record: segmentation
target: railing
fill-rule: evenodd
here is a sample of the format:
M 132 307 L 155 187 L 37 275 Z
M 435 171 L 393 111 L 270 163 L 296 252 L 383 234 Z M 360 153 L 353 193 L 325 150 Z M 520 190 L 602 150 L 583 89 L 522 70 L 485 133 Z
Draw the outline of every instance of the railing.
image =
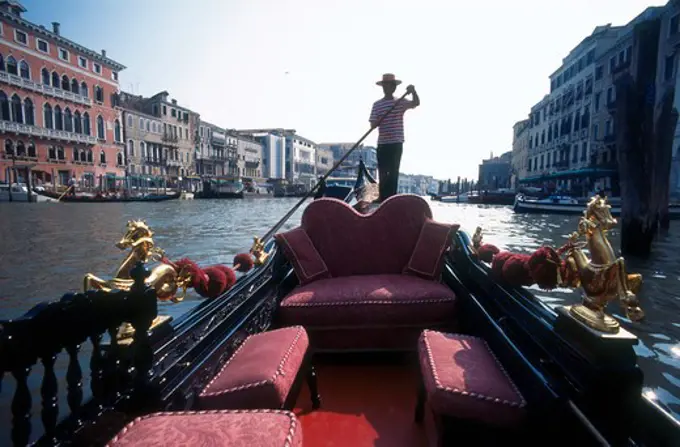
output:
M 32 368 L 40 361 L 43 367 L 35 369 L 42 372 L 41 399 L 41 416 L 43 433 L 39 440 L 43 444 L 53 445 L 73 437 L 75 432 L 87 427 L 86 421 L 92 421 L 124 400 L 131 401 L 131 396 L 149 396 L 153 352 L 147 333 L 157 313 L 156 290 L 145 286 L 145 278 L 149 276 L 148 270 L 140 263 L 132 270 L 134 284 L 130 292 L 117 291 L 110 293 L 95 291 L 64 295 L 60 300 L 38 304 L 20 318 L 0 322 L 0 372 L 12 374 L 16 385 L 11 407 L 12 418 L 11 437 L 14 446 L 24 446 L 34 441 L 31 436 L 32 430 L 31 411 L 33 405 L 29 378 Z M 62 391 L 65 396 L 70 414 L 59 423 L 59 383 L 60 369 L 58 359 L 67 363 Z M 117 343 L 118 327 L 128 321 L 135 329 L 133 343 L 126 348 Z M 92 398 L 83 405 L 83 373 L 81 365 L 87 363 L 83 357 L 91 350 L 89 365 Z M 107 335 L 111 342 L 104 347 L 103 339 Z M 90 440 L 87 445 L 101 444 Z
M 0 71 L 0 81 L 16 86 L 44 94 L 82 104 L 87 105 L 92 105 L 92 100 L 89 98 L 76 93 L 57 88 L 32 81 L 19 76 Z
M 166 165 L 169 166 L 173 166 L 177 167 L 182 166 L 182 164 L 180 160 L 168 159 L 166 159 Z
M 37 137 L 48 138 L 88 144 L 95 144 L 97 141 L 97 137 L 60 130 L 39 127 L 32 125 L 18 123 L 7 121 L 0 121 L 0 131 L 11 132 L 29 135 Z
M 171 142 L 178 142 L 178 137 L 173 135 L 167 134 L 163 134 L 162 139 L 162 141 Z

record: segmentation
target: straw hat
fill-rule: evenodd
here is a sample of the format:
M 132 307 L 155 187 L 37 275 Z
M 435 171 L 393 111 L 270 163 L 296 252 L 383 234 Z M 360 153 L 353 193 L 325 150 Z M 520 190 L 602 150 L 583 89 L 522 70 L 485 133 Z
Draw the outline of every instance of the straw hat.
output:
M 383 79 L 375 83 L 378 85 L 382 85 L 385 83 L 393 83 L 397 85 L 401 84 L 401 80 L 396 79 L 395 75 L 391 73 L 385 73 L 387 74 L 383 74 L 382 78 Z

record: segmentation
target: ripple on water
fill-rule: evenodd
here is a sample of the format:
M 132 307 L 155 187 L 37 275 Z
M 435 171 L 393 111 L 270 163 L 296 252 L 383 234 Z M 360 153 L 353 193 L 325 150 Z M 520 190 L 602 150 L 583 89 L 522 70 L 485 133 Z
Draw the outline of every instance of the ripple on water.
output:
M 84 272 L 110 276 L 122 259 L 122 253 L 113 245 L 122 235 L 126 221 L 143 217 L 155 232 L 155 240 L 172 260 L 187 256 L 202 265 L 221 263 L 231 264 L 234 254 L 249 249 L 253 237 L 267 231 L 297 201 L 297 199 L 266 199 L 170 201 L 152 204 L 135 203 L 119 204 L 0 204 L 0 318 L 16 316 L 43 299 L 56 298 L 65 292 L 79 290 Z M 677 417 L 680 413 L 678 374 L 680 341 L 680 265 L 677 261 L 677 252 L 680 248 L 680 222 L 672 222 L 671 231 L 656 241 L 652 258 L 648 260 L 627 259 L 628 271 L 642 273 L 644 280 L 640 298 L 647 315 L 646 321 L 634 325 L 621 316 L 619 308 L 613 307 L 609 310 L 617 315 L 624 327 L 638 335 L 640 343 L 636 348 L 647 386 Z M 458 224 L 472 235 L 477 226 L 483 226 L 486 241 L 506 250 L 531 252 L 544 244 L 560 246 L 575 228 L 579 216 L 533 215 L 515 214 L 510 207 L 430 202 L 436 219 Z M 551 307 L 579 302 L 579 293 L 559 288 L 548 292 L 532 287 L 532 291 Z M 170 313 L 186 311 L 198 302 L 196 296 L 190 296 L 180 305 L 162 304 Z M 283 228 L 290 229 L 299 223 L 304 205 Z M 618 247 L 618 231 L 611 231 L 613 246 Z

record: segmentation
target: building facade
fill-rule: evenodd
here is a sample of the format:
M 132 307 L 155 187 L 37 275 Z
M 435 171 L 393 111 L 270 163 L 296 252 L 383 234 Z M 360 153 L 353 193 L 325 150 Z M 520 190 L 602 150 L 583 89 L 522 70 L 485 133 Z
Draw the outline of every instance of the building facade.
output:
M 225 176 L 228 171 L 227 160 L 228 162 L 227 139 L 227 131 L 213 124 L 204 121 L 200 121 L 198 128 L 196 155 L 196 174 L 202 177 L 216 177 Z
M 295 130 L 291 129 L 286 131 L 286 179 L 293 184 L 303 184 L 310 188 L 313 187 L 317 180 L 316 167 L 316 155 L 317 145 L 312 141 L 297 134 Z
M 333 152 L 329 149 L 325 147 L 317 146 L 316 155 L 316 167 L 317 175 L 321 176 L 327 174 L 331 170 L 334 165 L 334 157 Z
M 377 169 L 377 152 L 375 147 L 361 145 L 349 155 L 332 175 L 339 177 L 356 177 L 358 167 L 360 160 L 363 160 L 368 171 L 373 177 L 378 178 Z M 354 143 L 340 143 L 320 143 L 318 147 L 332 152 L 335 164 L 356 144 Z
M 126 171 L 128 176 L 135 177 L 139 176 L 166 177 L 168 167 L 168 149 L 163 147 L 162 134 L 162 125 L 157 118 L 139 111 L 122 107 L 122 120 L 124 124 L 124 136 L 126 147 Z
M 498 157 L 492 157 L 489 159 L 483 160 L 479 167 L 478 190 L 494 190 L 502 188 L 510 188 L 511 184 L 512 162 L 512 152 L 510 151 Z
M 237 140 L 237 149 L 239 170 L 242 177 L 253 180 L 257 182 L 262 182 L 265 180 L 262 175 L 262 161 L 263 145 L 255 139 L 243 135 L 233 134 Z
M 680 77 L 677 76 L 678 72 L 679 57 L 676 49 L 680 42 L 680 2 L 671 1 L 665 7 L 661 19 L 659 50 L 660 55 L 657 67 L 657 92 L 661 92 L 665 86 L 674 85 L 675 91 L 674 106 L 676 110 L 680 110 Z M 671 197 L 675 200 L 680 199 L 680 122 L 675 129 L 669 184 Z
M 244 136 L 259 142 L 262 146 L 262 177 L 267 179 L 278 180 L 287 179 L 286 164 L 286 136 L 287 130 L 280 128 L 278 129 L 244 129 L 235 131 L 236 134 Z
M 527 177 L 528 173 L 529 155 L 529 120 L 525 119 L 517 122 L 513 127 L 512 165 L 511 186 L 513 188 L 517 188 L 518 179 Z
M 81 185 L 94 186 L 103 183 L 103 178 L 123 176 L 124 170 L 122 126 L 120 113 L 115 107 L 119 93 L 118 73 L 126 67 L 107 57 L 105 51 L 96 52 L 62 37 L 59 23 L 53 23 L 51 31 L 26 20 L 21 15 L 26 11 L 17 1 L 0 1 L 0 140 L 0 181 L 26 181 L 23 174 L 28 168 L 32 180 L 54 185 L 66 185 L 72 177 L 81 180 Z M 15 177 L 11 175 L 13 168 L 19 174 Z

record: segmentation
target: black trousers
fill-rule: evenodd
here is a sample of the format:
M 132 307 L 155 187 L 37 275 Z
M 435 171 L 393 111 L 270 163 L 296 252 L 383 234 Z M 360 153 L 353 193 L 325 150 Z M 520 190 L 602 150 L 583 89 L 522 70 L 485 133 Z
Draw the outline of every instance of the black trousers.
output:
M 403 143 L 390 143 L 388 144 L 379 144 L 377 148 L 377 156 L 379 176 L 379 192 L 380 196 L 379 200 L 383 201 L 389 197 L 397 194 L 399 174 L 400 163 L 403 150 Z

